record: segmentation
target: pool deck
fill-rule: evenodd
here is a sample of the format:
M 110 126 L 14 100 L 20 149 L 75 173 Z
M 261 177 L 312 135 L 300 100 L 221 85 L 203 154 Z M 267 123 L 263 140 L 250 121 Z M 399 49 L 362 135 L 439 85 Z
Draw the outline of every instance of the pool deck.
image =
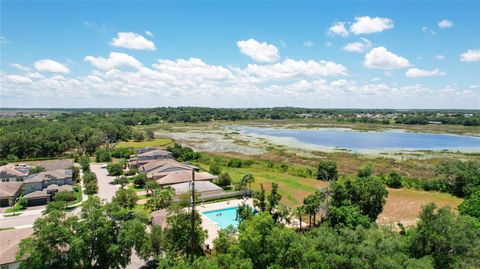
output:
M 204 215 L 203 212 L 221 209 L 229 208 L 233 207 L 237 207 L 244 202 L 249 205 L 253 207 L 253 200 L 250 198 L 244 200 L 242 199 L 237 199 L 208 204 L 202 204 L 196 207 L 201 216 L 202 220 L 202 226 L 204 230 L 207 230 L 208 234 L 205 243 L 206 246 L 208 244 L 211 249 L 213 246 L 213 241 L 218 235 L 218 231 L 220 228 L 213 222 Z

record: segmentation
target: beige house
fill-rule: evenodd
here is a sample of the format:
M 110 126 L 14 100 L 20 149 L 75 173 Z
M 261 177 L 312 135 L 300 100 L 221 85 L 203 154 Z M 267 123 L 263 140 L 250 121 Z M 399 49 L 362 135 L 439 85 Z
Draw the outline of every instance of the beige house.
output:
M 0 169 L 0 178 L 1 182 L 19 182 L 24 181 L 24 179 L 28 176 L 29 172 L 32 168 L 31 166 L 24 164 L 6 164 L 8 165 L 1 166 Z
M 222 194 L 225 192 L 222 188 L 215 184 L 209 181 L 197 181 L 196 179 L 195 186 L 195 192 L 199 194 L 200 197 L 205 196 L 218 194 Z M 191 185 L 188 181 L 183 183 L 175 184 L 169 186 L 169 187 L 173 188 L 175 192 L 175 196 L 180 196 L 183 194 L 192 192 L 191 191 Z
M 0 231 L 0 269 L 18 269 L 20 262 L 16 260 L 16 255 L 19 249 L 19 245 L 22 239 L 25 239 L 33 234 L 33 228 L 25 228 L 21 229 L 13 229 L 2 231 Z
M 127 165 L 128 168 L 137 168 L 144 165 L 153 160 L 159 160 L 172 159 L 172 153 L 163 149 L 151 147 L 147 147 L 136 150 L 138 151 L 135 157 L 128 160 Z
M 178 171 L 170 172 L 160 178 L 156 179 L 157 183 L 161 186 L 166 186 L 188 182 L 192 180 L 192 170 L 187 170 L 185 171 Z M 215 179 L 217 178 L 217 177 L 207 172 L 195 172 L 195 180 L 197 183 L 201 181 L 207 181 L 211 182 Z
M 147 175 L 148 178 L 154 179 L 158 179 L 168 175 L 173 172 L 186 171 L 192 171 L 195 167 L 190 165 L 184 164 L 172 159 L 167 159 L 163 160 L 154 160 L 147 163 L 139 168 L 139 173 L 143 173 Z
M 52 194 L 58 191 L 66 190 L 67 191 L 71 191 L 73 187 L 72 170 L 65 170 L 61 169 L 59 170 L 47 171 L 32 175 L 24 180 L 24 188 L 25 198 L 27 199 L 30 206 L 45 204 L 49 202 Z
M 20 194 L 22 190 L 22 182 L 0 182 L 0 206 L 2 207 L 13 206 L 17 198 Z

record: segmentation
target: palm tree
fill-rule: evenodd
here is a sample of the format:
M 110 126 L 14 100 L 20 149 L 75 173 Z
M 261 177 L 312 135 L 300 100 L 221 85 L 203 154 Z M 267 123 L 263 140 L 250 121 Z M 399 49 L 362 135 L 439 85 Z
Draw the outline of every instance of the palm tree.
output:
M 300 227 L 300 230 L 302 230 L 302 216 L 305 212 L 305 208 L 303 205 L 298 207 L 295 210 L 295 214 L 298 216 L 300 224 L 299 223 Z
M 241 181 L 245 183 L 243 184 L 247 184 L 249 185 L 250 197 L 252 193 L 252 191 L 251 184 L 255 182 L 255 178 L 254 177 L 251 173 L 246 173 L 248 174 L 244 175 Z
M 253 217 L 255 213 L 254 214 L 254 209 L 249 205 L 245 203 L 243 203 L 239 205 L 237 209 L 237 219 L 241 222 L 245 220 L 247 220 Z

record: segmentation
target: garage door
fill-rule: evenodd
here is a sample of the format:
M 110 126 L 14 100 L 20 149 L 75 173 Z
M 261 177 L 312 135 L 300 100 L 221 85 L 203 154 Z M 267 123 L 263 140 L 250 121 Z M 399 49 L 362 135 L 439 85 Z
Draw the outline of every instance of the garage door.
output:
M 47 198 L 36 198 L 34 199 L 28 199 L 28 206 L 32 206 L 43 205 L 47 203 Z
M 6 199 L 0 199 L 0 206 L 3 207 L 7 207 L 9 206 L 9 202 L 8 198 Z

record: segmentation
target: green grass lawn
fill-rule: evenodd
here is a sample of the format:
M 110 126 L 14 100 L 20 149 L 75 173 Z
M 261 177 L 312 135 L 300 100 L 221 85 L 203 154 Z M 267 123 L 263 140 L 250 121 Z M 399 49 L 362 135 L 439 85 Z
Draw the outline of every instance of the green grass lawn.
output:
M 328 183 L 311 178 L 307 178 L 295 176 L 280 172 L 276 169 L 269 169 L 260 164 L 255 164 L 249 167 L 237 168 L 222 166 L 222 171 L 229 173 L 234 183 L 239 181 L 246 173 L 252 173 L 255 178 L 255 183 L 251 185 L 253 190 L 259 190 L 261 182 L 267 191 L 270 190 L 272 182 L 279 184 L 279 190 L 282 195 L 282 202 L 287 205 L 295 207 L 303 203 L 303 198 L 319 189 L 328 185 Z M 198 163 L 199 166 L 208 171 L 209 168 L 207 164 L 203 163 Z
M 134 141 L 122 141 L 117 144 L 116 147 L 122 148 L 127 147 L 137 148 L 150 147 L 164 147 L 172 143 L 173 141 L 172 139 L 166 138 L 158 138 L 153 140 L 147 141 L 136 142 Z

